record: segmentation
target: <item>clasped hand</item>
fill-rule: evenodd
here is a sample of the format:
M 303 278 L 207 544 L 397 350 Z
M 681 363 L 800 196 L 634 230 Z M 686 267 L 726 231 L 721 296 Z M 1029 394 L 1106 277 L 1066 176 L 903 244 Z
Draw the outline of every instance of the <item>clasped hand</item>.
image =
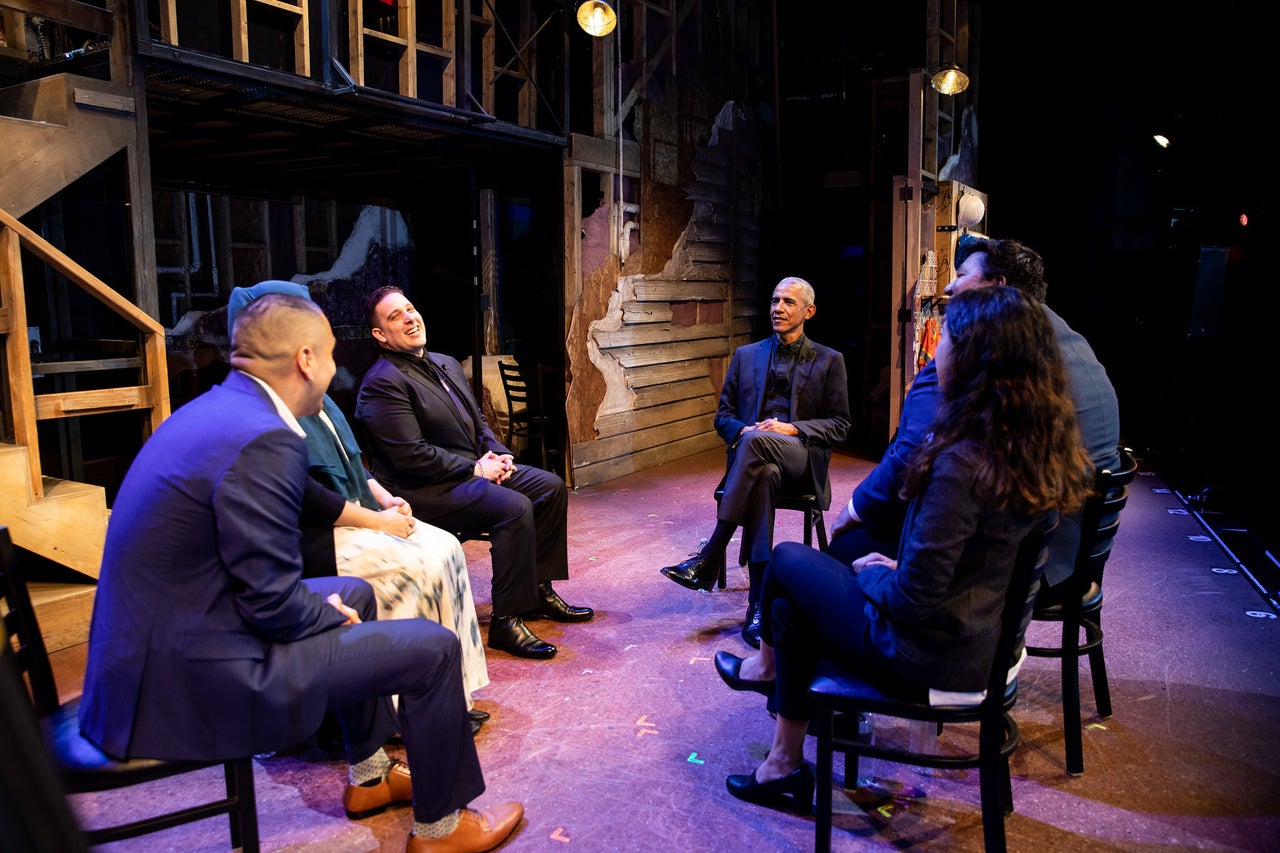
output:
M 883 565 L 891 569 L 897 569 L 898 565 L 897 560 L 889 558 L 877 552 L 873 552 L 856 559 L 850 564 L 855 574 L 868 567 L 874 565 Z
M 475 471 L 477 476 L 482 477 L 500 485 L 516 472 L 517 467 L 511 454 L 499 455 L 490 450 L 476 462 Z
M 412 515 L 412 511 L 408 504 L 400 499 L 400 503 L 388 506 L 378 512 L 382 531 L 401 538 L 408 538 L 413 532 L 416 522 Z
M 350 625 L 361 624 L 362 621 L 357 611 L 343 603 L 338 593 L 332 593 L 326 598 L 326 602 L 348 617 L 344 625 Z
M 756 430 L 792 436 L 799 434 L 799 430 L 793 424 L 773 418 L 757 422 L 745 429 Z

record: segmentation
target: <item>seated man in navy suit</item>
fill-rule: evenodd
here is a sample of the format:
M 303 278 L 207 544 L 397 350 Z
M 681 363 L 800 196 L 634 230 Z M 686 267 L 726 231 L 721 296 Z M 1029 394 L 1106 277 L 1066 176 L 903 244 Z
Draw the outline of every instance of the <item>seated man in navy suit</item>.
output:
M 1011 286 L 1038 302 L 1053 327 L 1068 376 L 1069 389 L 1082 438 L 1097 470 L 1113 468 L 1119 463 L 1120 421 L 1117 395 L 1105 369 L 1086 340 L 1045 304 L 1047 291 L 1043 258 L 1032 248 L 1016 240 L 989 238 L 971 234 L 960 237 L 955 254 L 955 277 L 944 289 L 949 297 L 976 287 Z M 900 494 L 904 473 L 914 452 L 930 433 L 942 400 L 935 364 L 931 361 L 919 374 L 905 397 L 896 434 L 876 468 L 859 484 L 834 523 L 828 554 L 847 564 L 869 553 L 897 554 L 907 504 Z M 1039 595 L 1051 602 L 1056 599 L 1055 589 L 1072 574 L 1080 538 L 1080 512 L 1063 516 L 1048 543 L 1049 554 Z
M 466 805 L 485 790 L 463 694 L 458 637 L 427 619 L 376 621 L 377 602 L 367 581 L 343 577 L 302 579 L 299 521 L 307 472 L 307 452 L 297 418 L 318 413 L 334 371 L 334 336 L 320 307 L 299 296 L 271 294 L 244 308 L 232 332 L 231 372 L 223 383 L 178 409 L 144 445 L 129 469 L 113 506 L 93 612 L 80 721 L 84 734 L 112 756 L 214 761 L 278 750 L 305 740 L 318 729 L 327 710 L 338 712 L 351 769 L 342 801 L 349 817 L 376 815 L 393 802 L 413 802 L 415 822 L 406 851 L 487 851 L 502 843 L 520 823 L 524 808 L 515 801 L 477 812 Z M 382 747 L 398 731 L 410 768 L 391 760 Z
M 662 575 L 689 589 L 710 589 L 723 567 L 725 548 L 739 525 L 743 531 L 739 560 L 747 562 L 749 577 L 748 606 L 742 637 L 757 649 L 760 642 L 760 595 L 764 570 L 772 551 L 776 495 L 783 486 L 794 484 L 815 494 L 823 511 L 830 505 L 829 463 L 833 446 L 845 438 L 849 425 L 848 389 L 845 363 L 841 352 L 809 340 L 804 331 L 805 322 L 816 313 L 814 288 L 802 278 L 787 277 L 778 282 L 771 297 L 770 314 L 773 336 L 735 350 L 725 377 L 714 422 L 716 430 L 727 446 L 727 469 L 715 527 L 700 552 L 674 566 L 662 568 Z

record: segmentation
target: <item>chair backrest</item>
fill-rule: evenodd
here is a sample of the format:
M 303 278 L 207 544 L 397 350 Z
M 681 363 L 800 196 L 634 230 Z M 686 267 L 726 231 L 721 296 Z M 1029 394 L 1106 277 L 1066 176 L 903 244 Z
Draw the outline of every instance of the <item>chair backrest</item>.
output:
M 65 853 L 88 853 L 89 846 L 68 803 L 66 790 L 48 752 L 27 686 L 19 670 L 14 650 L 6 644 L 0 647 L 0 741 L 3 745 L 4 759 L 0 763 L 0 835 L 5 850 L 14 853 L 32 853 L 55 850 Z
M 1081 588 L 1100 581 L 1102 571 L 1118 531 L 1121 511 L 1127 503 L 1129 485 L 1134 478 L 1137 467 L 1136 459 L 1128 448 L 1120 447 L 1120 463 L 1113 469 L 1105 469 L 1097 473 L 1094 492 L 1087 502 L 1081 516 L 1081 537 L 1073 576 Z
M 1002 705 L 1007 688 L 1009 670 L 1020 654 L 1026 631 L 1032 619 L 1036 592 L 1048 558 L 1047 538 L 1049 530 L 1044 526 L 1038 526 L 1021 541 L 1016 556 L 1001 617 L 1001 629 L 992 668 L 989 677 L 985 702 Z
M 508 413 L 512 414 L 521 409 L 531 409 L 534 403 L 527 384 L 520 372 L 518 365 L 510 364 L 499 360 L 498 364 L 500 375 L 508 405 Z
M 5 640 L 12 650 L 20 673 L 24 676 L 37 714 L 42 717 L 56 710 L 60 703 L 51 665 L 19 561 L 18 552 L 13 543 L 7 526 L 0 526 L 0 603 L 4 609 Z

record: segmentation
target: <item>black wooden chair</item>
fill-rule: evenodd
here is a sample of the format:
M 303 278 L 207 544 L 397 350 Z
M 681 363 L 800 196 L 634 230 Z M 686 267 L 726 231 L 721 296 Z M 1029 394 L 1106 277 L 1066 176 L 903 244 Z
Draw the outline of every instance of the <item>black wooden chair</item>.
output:
M 854 763 L 848 759 L 864 756 L 905 764 L 942 769 L 977 768 L 986 851 L 1002 851 L 1006 848 L 1004 818 L 1013 811 L 1009 759 L 1019 742 L 1018 728 L 1010 713 L 1017 697 L 1017 682 L 1008 678 L 1011 662 L 1015 662 L 1033 604 L 1032 591 L 1046 559 L 1044 530 L 1036 530 L 1022 542 L 1013 568 L 1001 618 L 1000 634 L 987 683 L 986 697 L 978 705 L 932 706 L 925 691 L 899 693 L 868 681 L 831 659 L 823 659 L 809 691 L 815 702 L 815 715 L 809 730 L 817 736 L 815 850 L 821 853 L 831 850 L 833 757 L 837 750 L 846 754 L 846 769 Z M 882 738 L 873 743 L 857 736 L 859 713 L 933 723 L 937 725 L 972 723 L 979 725 L 977 753 L 939 754 L 929 749 L 921 750 Z
M 0 764 L 0 833 L 6 853 L 44 853 L 49 850 L 64 853 L 88 853 L 89 847 L 72 812 L 62 780 L 47 751 L 27 687 L 20 673 L 13 649 L 7 644 L 0 644 L 0 742 L 4 757 Z
M 828 541 L 823 511 L 816 495 L 811 492 L 801 491 L 789 491 L 784 487 L 775 498 L 775 509 L 804 512 L 804 526 L 803 541 L 805 545 L 812 546 L 816 529 L 820 551 L 827 551 Z M 722 564 L 717 583 L 718 589 L 725 589 L 727 584 L 727 559 Z M 714 491 L 714 498 L 718 506 L 724 494 L 724 477 Z
M 0 525 L 0 597 L 4 605 L 5 640 L 30 693 L 30 701 L 45 733 L 45 746 L 55 765 L 63 788 L 70 794 L 119 789 L 220 765 L 224 768 L 226 794 L 224 798 L 120 825 L 87 830 L 83 832 L 90 846 L 135 837 L 222 814 L 229 816 L 231 848 L 241 847 L 245 853 L 258 853 L 259 841 L 251 756 L 223 761 L 171 761 L 140 758 L 122 761 L 107 756 L 81 734 L 78 719 L 78 699 L 60 702 L 47 651 L 8 528 Z
M 1098 717 L 1105 718 L 1113 714 L 1104 658 L 1101 622 L 1103 572 L 1119 527 L 1120 513 L 1128 499 L 1128 488 L 1136 473 L 1137 462 L 1128 448 L 1120 447 L 1121 460 L 1115 470 L 1103 470 L 1098 473 L 1094 492 L 1081 515 L 1081 536 L 1073 574 L 1049 593 L 1044 592 L 1037 598 L 1033 612 L 1033 621 L 1058 622 L 1062 624 L 1061 642 L 1055 646 L 1027 646 L 1028 655 L 1061 659 L 1063 721 L 1067 772 L 1075 777 L 1084 773 L 1079 677 L 1079 660 L 1088 657 Z
M 512 446 L 516 438 L 524 438 L 527 453 L 531 450 L 536 437 L 542 468 L 547 471 L 546 419 L 541 410 L 540 388 L 531 391 L 518 366 L 498 360 L 498 366 L 507 404 L 508 420 L 508 445 Z

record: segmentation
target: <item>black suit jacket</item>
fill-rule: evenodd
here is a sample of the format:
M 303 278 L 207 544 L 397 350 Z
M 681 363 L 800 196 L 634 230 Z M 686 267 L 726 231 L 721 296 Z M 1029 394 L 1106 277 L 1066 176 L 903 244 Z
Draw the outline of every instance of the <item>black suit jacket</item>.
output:
M 509 455 L 511 451 L 496 438 L 475 400 L 458 361 L 446 355 L 427 351 L 426 358 L 445 373 L 471 421 L 466 424 L 448 393 L 417 366 L 416 356 L 385 351 L 364 376 L 357 398 L 355 417 L 361 427 L 372 474 L 394 494 L 412 493 L 415 516 L 426 519 L 467 507 L 477 498 L 469 489 L 461 488 L 475 479 L 474 464 L 486 451 Z
M 801 347 L 792 384 L 791 423 L 798 428 L 808 450 L 812 487 L 824 510 L 830 506 L 829 462 L 833 445 L 843 440 L 849 427 L 848 381 L 843 356 L 837 350 L 815 343 L 806 337 Z M 732 453 L 743 427 L 757 422 L 760 416 L 773 342 L 773 337 L 738 348 L 735 352 L 725 378 L 714 423 L 717 431 Z

